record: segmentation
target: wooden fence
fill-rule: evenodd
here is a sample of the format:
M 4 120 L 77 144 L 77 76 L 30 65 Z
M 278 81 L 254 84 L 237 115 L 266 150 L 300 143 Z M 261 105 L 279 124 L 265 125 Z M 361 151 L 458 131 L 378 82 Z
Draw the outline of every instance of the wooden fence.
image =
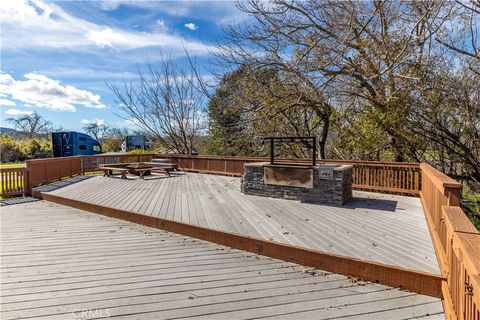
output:
M 444 300 L 444 308 L 447 319 L 455 319 L 480 320 L 480 235 L 476 229 L 459 206 L 461 197 L 461 184 L 428 165 L 421 163 L 422 181 L 421 199 L 440 267 L 443 275 L 446 279 L 442 285 L 442 293 Z
M 46 184 L 67 177 L 71 177 L 83 173 L 82 166 L 82 156 L 75 156 L 73 157 L 51 158 L 32 160 L 27 160 L 26 165 L 28 169 L 29 179 L 29 189 L 42 184 Z
M 420 165 L 416 163 L 374 162 L 367 161 L 343 160 L 320 160 L 319 163 L 327 163 L 349 164 L 353 165 L 353 187 L 356 189 L 371 190 L 418 195 L 421 187 L 421 178 Z M 177 163 L 182 170 L 210 173 L 224 174 L 236 176 L 241 176 L 243 173 L 243 167 L 245 163 L 266 161 L 270 160 L 265 157 L 228 157 L 206 156 L 173 155 L 169 154 L 158 154 L 157 157 L 162 158 L 167 158 Z M 311 160 L 294 159 L 275 159 L 279 162 L 302 164 L 309 164 Z

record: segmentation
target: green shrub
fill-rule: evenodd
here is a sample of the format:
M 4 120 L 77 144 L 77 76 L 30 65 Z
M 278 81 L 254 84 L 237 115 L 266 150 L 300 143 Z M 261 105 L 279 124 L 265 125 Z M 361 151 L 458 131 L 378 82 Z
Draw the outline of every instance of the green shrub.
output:
M 16 141 L 5 135 L 0 136 L 0 162 L 3 163 L 17 162 L 24 161 L 25 157 L 23 153 L 20 149 Z
M 476 228 L 480 230 L 480 193 L 472 193 L 464 192 L 462 195 L 462 205 L 463 209 L 472 222 L 475 226 Z
M 25 142 L 25 154 L 28 159 L 34 159 L 50 157 L 52 156 L 52 150 L 51 152 L 52 147 L 50 142 L 46 140 L 31 139 L 26 141 Z
M 38 139 L 34 138 L 30 139 L 20 139 L 16 140 L 6 135 L 0 136 L 0 147 L 1 163 L 22 162 L 28 159 L 34 159 L 52 157 L 52 146 L 50 141 L 45 139 Z

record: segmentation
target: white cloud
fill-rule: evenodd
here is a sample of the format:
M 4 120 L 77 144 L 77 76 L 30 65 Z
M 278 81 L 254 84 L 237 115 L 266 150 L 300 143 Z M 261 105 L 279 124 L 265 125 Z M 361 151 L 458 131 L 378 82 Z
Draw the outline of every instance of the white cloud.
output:
M 110 1 L 104 1 L 94 2 L 95 5 L 103 10 L 109 11 L 118 9 L 119 5 L 141 8 L 147 10 L 159 12 L 172 16 L 181 17 L 191 17 L 193 16 L 199 19 L 213 21 L 220 25 L 234 23 L 239 23 L 250 18 L 250 15 L 238 9 L 235 0 L 211 1 L 178 1 L 173 5 L 169 5 L 162 1 L 108 0 Z M 208 10 L 204 9 L 208 6 Z
M 94 123 L 98 125 L 99 126 L 106 126 L 107 124 L 107 122 L 105 120 L 96 118 L 92 120 L 85 119 L 81 120 L 81 123 L 85 125 L 86 125 Z
M 131 7 L 135 7 L 147 9 L 152 9 L 156 7 L 155 1 L 149 1 L 127 0 L 104 0 L 102 1 L 91 1 L 91 4 L 105 11 L 112 11 L 116 10 L 122 5 Z
M 92 108 L 104 108 L 107 107 L 100 102 L 101 97 L 86 90 L 81 90 L 69 85 L 63 85 L 57 80 L 52 79 L 44 75 L 33 73 L 28 73 L 23 76 L 28 80 L 17 80 L 8 74 L 0 72 L 0 94 L 7 96 L 11 99 L 36 107 L 42 107 L 54 110 L 67 111 L 76 111 L 75 106 L 82 106 Z
M 120 5 L 121 3 L 118 1 L 110 0 L 112 1 L 100 1 L 94 2 L 94 5 L 98 6 L 100 8 L 105 11 L 113 11 L 117 9 Z
M 198 26 L 191 22 L 184 25 L 184 26 L 189 29 L 193 31 L 199 28 Z
M 114 47 L 113 43 L 117 44 L 122 43 L 126 41 L 126 38 L 121 34 L 115 32 L 111 29 L 110 28 L 106 28 L 106 29 L 100 31 L 96 31 L 90 30 L 87 35 L 86 35 L 88 39 L 92 41 L 99 46 L 104 47 L 108 46 L 110 47 Z
M 23 115 L 30 115 L 34 113 L 33 111 L 28 111 L 16 109 L 9 109 L 5 111 L 6 114 L 14 116 Z
M 174 33 L 158 28 L 153 32 L 128 31 L 104 25 L 96 24 L 69 14 L 56 4 L 51 2 L 45 3 L 41 1 L 28 2 L 24 1 L 3 1 L 0 7 L 0 21 L 2 21 L 2 47 L 16 49 L 49 48 L 57 49 L 62 48 L 87 50 L 100 47 L 110 47 L 120 50 L 128 50 L 155 46 L 159 46 L 166 50 L 175 50 L 183 53 L 183 42 L 187 45 L 191 51 L 197 54 L 205 54 L 215 48 L 211 46 L 198 41 L 189 41 Z
M 15 106 L 16 104 L 15 102 L 7 99 L 0 99 L 0 106 L 5 106 L 9 107 L 11 106 Z
M 124 71 L 118 71 L 102 70 L 84 67 L 71 67 L 67 68 L 63 67 L 55 67 L 57 68 L 41 69 L 37 70 L 37 73 L 43 74 L 47 74 L 51 77 L 69 78 L 73 78 L 92 79 L 102 82 L 113 79 L 118 80 L 138 78 L 138 74 L 134 72 Z

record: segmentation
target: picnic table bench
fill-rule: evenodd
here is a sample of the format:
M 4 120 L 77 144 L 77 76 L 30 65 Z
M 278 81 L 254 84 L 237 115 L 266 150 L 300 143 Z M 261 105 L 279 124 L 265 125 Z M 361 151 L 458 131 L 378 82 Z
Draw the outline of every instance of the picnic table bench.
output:
M 171 176 L 170 172 L 178 169 L 178 164 L 170 163 L 147 162 L 146 162 L 141 163 L 143 164 L 152 166 L 151 167 L 150 171 L 152 172 L 159 173 L 164 173 L 169 177 Z
M 121 173 L 121 179 L 127 179 L 126 174 L 131 170 L 125 167 L 115 166 L 102 166 L 98 168 L 103 171 L 103 175 L 104 177 L 106 176 L 108 177 L 112 175 L 113 173 L 113 171 L 117 171 Z

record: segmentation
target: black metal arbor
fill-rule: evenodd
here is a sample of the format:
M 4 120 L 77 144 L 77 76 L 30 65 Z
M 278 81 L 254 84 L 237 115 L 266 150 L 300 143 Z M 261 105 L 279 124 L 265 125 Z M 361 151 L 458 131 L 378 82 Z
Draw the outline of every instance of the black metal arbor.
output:
M 275 142 L 288 143 L 302 143 L 310 141 L 312 142 L 312 165 L 315 166 L 316 164 L 316 137 L 312 136 L 289 136 L 285 137 L 269 136 L 259 137 L 264 144 L 266 140 L 270 142 L 270 163 L 274 165 L 274 154 Z

